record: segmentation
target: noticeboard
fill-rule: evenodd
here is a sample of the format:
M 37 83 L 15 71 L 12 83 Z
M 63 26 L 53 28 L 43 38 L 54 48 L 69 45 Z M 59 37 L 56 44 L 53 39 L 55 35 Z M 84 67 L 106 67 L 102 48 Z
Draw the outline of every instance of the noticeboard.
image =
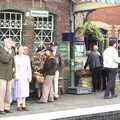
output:
M 58 51 L 60 52 L 63 57 L 64 61 L 65 64 L 69 64 L 70 58 L 70 42 L 66 41 L 63 41 L 58 47 Z
M 75 42 L 75 59 L 80 58 L 82 55 L 83 57 L 84 52 L 86 51 L 85 46 L 85 42 L 83 41 L 78 41 L 80 42 Z
M 84 65 L 85 60 L 86 62 L 85 57 L 86 50 L 85 47 L 85 42 L 83 41 L 79 41 L 75 42 L 75 70 L 82 69 Z

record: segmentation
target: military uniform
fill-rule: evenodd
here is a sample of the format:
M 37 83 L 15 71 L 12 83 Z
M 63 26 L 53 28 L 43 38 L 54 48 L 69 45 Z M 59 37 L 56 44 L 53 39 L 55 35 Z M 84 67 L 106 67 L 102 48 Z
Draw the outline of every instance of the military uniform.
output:
M 41 71 L 43 69 L 46 58 L 45 53 L 44 51 L 39 51 L 41 52 L 37 52 L 33 54 L 32 59 L 32 67 L 33 71 Z
M 32 59 L 32 70 L 34 74 L 35 71 L 39 71 L 42 72 L 44 67 L 44 62 L 45 64 L 46 58 L 45 51 L 38 51 L 40 52 L 35 52 L 32 56 L 31 61 Z M 33 83 L 32 84 L 36 85 L 34 86 L 36 90 L 37 88 L 37 93 L 38 95 L 36 96 L 40 97 L 42 93 L 41 94 L 42 84 L 38 83 L 35 79 L 34 77 L 33 79 Z M 33 75 L 33 76 L 34 76 L 35 75 Z
M 11 103 L 10 99 L 11 95 L 11 91 L 12 81 L 11 81 L 13 77 L 13 70 L 12 72 L 13 68 L 13 59 L 12 55 L 7 52 L 4 48 L 0 48 L 0 111 L 1 113 L 5 111 L 3 110 L 8 110 L 9 112 L 10 108 L 10 101 Z

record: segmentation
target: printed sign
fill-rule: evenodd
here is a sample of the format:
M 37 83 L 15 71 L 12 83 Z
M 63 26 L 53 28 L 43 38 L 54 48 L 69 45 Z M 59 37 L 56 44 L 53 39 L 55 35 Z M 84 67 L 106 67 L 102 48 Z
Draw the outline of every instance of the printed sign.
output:
M 31 10 L 31 16 L 34 17 L 48 17 L 48 13 L 49 15 L 48 11 L 41 11 Z

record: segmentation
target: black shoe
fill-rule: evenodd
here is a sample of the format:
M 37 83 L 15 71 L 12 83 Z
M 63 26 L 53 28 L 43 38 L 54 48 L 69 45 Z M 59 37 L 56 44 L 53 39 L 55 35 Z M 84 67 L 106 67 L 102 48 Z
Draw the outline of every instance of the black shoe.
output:
M 59 97 L 54 97 L 54 100 L 58 100 Z
M 47 102 L 54 102 L 54 100 L 50 101 Z
M 2 114 L 6 114 L 5 113 L 4 111 L 0 111 L 1 116 Z
M 111 96 L 114 98 L 119 97 L 117 96 L 119 95 L 115 94 Z
M 112 96 L 104 96 L 104 99 L 112 99 Z
M 28 107 L 22 107 L 22 110 L 25 111 L 30 111 L 26 108 Z
M 12 111 L 8 110 L 4 110 L 5 113 L 12 113 Z

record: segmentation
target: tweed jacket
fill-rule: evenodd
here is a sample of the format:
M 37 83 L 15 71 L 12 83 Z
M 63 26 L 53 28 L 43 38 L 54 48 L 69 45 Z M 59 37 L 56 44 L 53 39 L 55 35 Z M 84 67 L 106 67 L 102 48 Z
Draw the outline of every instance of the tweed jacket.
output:
M 0 79 L 7 80 L 12 80 L 13 74 L 13 68 L 14 64 L 12 55 L 9 54 L 4 48 L 0 48 Z
M 33 73 L 35 71 L 42 71 L 43 70 L 46 59 L 46 56 L 44 51 L 38 51 L 40 52 L 35 52 L 32 56 L 31 61 L 32 59 L 32 69 Z

